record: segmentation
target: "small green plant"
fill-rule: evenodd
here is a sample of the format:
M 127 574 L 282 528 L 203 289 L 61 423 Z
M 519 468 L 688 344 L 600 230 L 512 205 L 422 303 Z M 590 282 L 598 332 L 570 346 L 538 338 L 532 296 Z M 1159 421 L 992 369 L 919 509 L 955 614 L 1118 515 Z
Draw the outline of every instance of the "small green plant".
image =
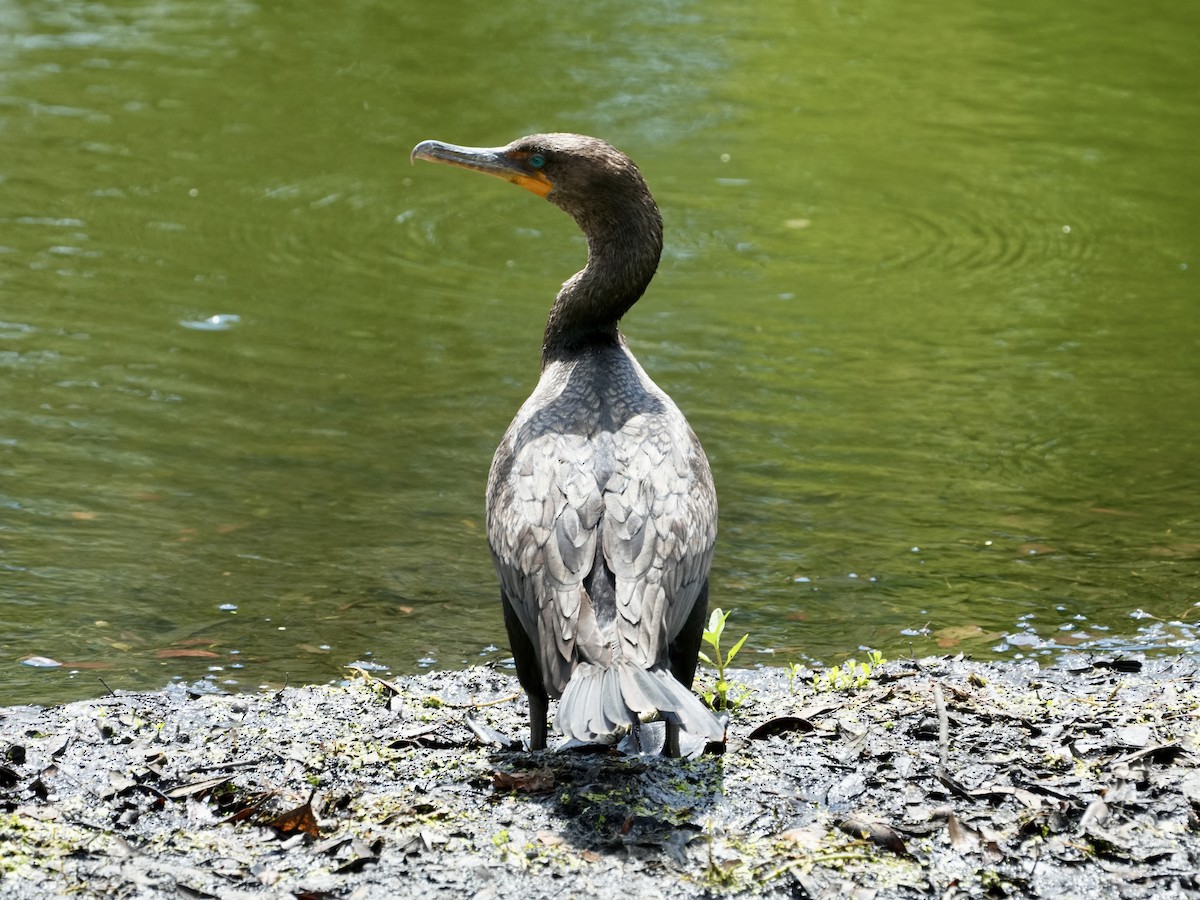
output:
M 796 692 L 794 683 L 796 676 L 800 674 L 803 668 L 799 663 L 791 663 L 786 670 L 788 679 L 789 694 Z
M 824 674 L 813 674 L 813 689 L 819 692 L 839 690 L 848 691 L 858 690 L 869 686 L 872 682 L 873 670 L 887 662 L 879 651 L 871 650 L 866 661 L 861 663 L 849 658 L 841 666 L 836 665 L 827 670 Z
M 730 685 L 726 678 L 726 670 L 747 639 L 748 633 L 742 636 L 724 656 L 721 650 L 721 640 L 725 625 L 730 613 L 717 608 L 711 612 L 707 628 L 703 631 L 702 640 L 712 648 L 714 658 L 710 658 L 703 650 L 699 654 L 699 658 L 717 670 L 717 680 L 712 691 L 704 691 L 704 698 L 711 707 L 718 711 L 737 708 L 744 696 L 733 701 L 729 696 Z
M 507 829 L 503 829 L 492 836 L 492 842 L 499 852 L 502 860 L 506 860 L 508 853 L 511 848 L 511 840 L 510 835 Z
M 740 859 L 730 856 L 718 860 L 714 851 L 715 837 L 715 825 L 710 820 L 707 831 L 708 859 L 705 869 L 704 876 L 710 887 L 727 889 L 733 887 L 737 881 L 736 869 L 743 863 Z

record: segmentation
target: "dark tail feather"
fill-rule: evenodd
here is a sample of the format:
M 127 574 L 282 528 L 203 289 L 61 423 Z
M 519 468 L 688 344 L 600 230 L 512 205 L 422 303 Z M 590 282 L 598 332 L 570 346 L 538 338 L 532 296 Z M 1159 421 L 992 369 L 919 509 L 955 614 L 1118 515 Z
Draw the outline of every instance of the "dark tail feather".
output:
M 664 669 L 645 670 L 630 662 L 622 661 L 607 669 L 590 663 L 581 663 L 575 669 L 560 699 L 555 723 L 557 728 L 569 738 L 589 743 L 624 731 L 643 716 L 658 713 L 667 721 L 694 735 L 717 741 L 723 738 L 724 730 L 711 711 L 689 690 Z

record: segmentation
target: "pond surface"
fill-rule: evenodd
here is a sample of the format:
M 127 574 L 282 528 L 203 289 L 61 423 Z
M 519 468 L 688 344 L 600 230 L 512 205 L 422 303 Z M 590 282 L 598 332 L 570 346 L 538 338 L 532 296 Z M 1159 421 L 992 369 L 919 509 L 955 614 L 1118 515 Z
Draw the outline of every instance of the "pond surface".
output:
M 492 5 L 346 2 L 332 18 L 327 4 L 0 2 L 0 703 L 47 702 L 199 678 L 232 688 L 339 679 L 355 661 L 397 673 L 508 657 L 482 523 L 482 489 L 497 438 L 535 381 L 543 317 L 559 284 L 582 264 L 585 249 L 569 218 L 531 195 L 490 179 L 407 161 L 419 139 L 498 145 L 535 130 L 581 131 L 606 137 L 638 160 L 664 212 L 668 242 L 658 277 L 623 327 L 643 364 L 687 413 L 714 463 L 722 517 L 712 596 L 751 637 L 740 663 L 834 662 L 871 646 L 888 656 L 963 651 L 982 657 L 1051 654 L 1063 646 L 1164 650 L 1194 645 L 1200 600 L 1200 5 L 1097 3 L 1059 8 L 1022 0 L 991 11 L 960 2 L 752 3 L 734 9 L 696 2 Z

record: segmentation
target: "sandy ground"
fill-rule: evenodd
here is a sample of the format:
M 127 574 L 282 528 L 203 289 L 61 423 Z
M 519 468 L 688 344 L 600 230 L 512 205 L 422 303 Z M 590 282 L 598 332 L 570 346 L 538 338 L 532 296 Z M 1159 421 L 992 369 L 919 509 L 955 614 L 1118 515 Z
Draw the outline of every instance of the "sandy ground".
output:
M 1049 667 L 934 659 L 891 662 L 857 679 L 775 669 L 734 672 L 732 696 L 745 698 L 731 713 L 726 746 L 676 761 L 609 747 L 529 753 L 506 748 L 527 734 L 524 700 L 507 672 L 481 668 L 380 682 L 365 675 L 344 687 L 301 687 L 254 695 L 200 695 L 181 688 L 153 694 L 123 694 L 51 708 L 0 708 L 0 894 L 13 899 L 54 897 L 711 897 L 1200 897 L 1200 723 L 1197 657 L 1157 659 L 1076 656 Z M 662 728 L 648 725 L 642 743 L 649 746 Z

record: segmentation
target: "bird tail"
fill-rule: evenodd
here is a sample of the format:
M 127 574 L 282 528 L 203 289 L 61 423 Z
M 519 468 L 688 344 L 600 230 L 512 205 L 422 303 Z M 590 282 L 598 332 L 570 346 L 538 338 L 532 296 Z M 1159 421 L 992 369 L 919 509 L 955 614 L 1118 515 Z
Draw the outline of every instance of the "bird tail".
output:
M 586 742 L 617 734 L 639 721 L 641 716 L 658 713 L 667 721 L 694 735 L 717 741 L 724 738 L 724 730 L 711 711 L 687 688 L 663 668 L 644 669 L 629 660 L 620 660 L 608 667 L 585 662 L 577 665 L 560 698 L 555 725 L 566 737 Z

